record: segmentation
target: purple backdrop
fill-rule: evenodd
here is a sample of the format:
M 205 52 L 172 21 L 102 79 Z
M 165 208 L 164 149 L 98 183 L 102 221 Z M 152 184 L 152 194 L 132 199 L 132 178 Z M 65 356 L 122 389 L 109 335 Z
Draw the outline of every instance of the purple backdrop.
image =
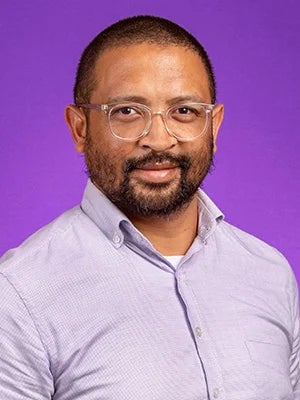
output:
M 0 155 L 1 175 L 0 186 L 2 203 L 1 214 L 0 254 L 18 244 L 30 234 L 68 208 L 78 203 L 86 180 L 83 159 L 75 153 L 69 133 L 63 118 L 63 110 L 66 103 L 72 102 L 72 87 L 77 63 L 84 46 L 103 28 L 120 18 L 137 14 L 154 14 L 169 18 L 180 24 L 197 36 L 207 49 L 215 66 L 219 101 L 225 103 L 226 117 L 219 139 L 219 150 L 216 156 L 214 172 L 207 179 L 204 187 L 224 212 L 228 221 L 272 244 L 287 256 L 300 282 L 300 255 L 298 214 L 300 201 L 300 163 L 298 154 L 300 143 L 299 127 L 300 123 L 299 77 L 300 65 L 300 4 L 296 0 L 218 1 L 187 0 L 178 2 L 157 0 L 147 1 L 128 0 L 102 1 L 42 1 L 32 0 L 28 2 L 11 0 L 3 3 L 0 10 L 1 59 L 0 74 L 1 86 L 0 114 L 1 140 Z

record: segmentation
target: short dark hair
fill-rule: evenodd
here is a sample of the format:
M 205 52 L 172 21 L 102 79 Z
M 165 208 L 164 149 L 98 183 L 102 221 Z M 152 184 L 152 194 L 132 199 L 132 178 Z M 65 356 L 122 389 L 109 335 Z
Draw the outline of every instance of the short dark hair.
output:
M 196 52 L 201 58 L 208 75 L 209 86 L 212 104 L 216 102 L 216 84 L 212 65 L 207 53 L 203 46 L 199 43 L 197 39 L 184 29 L 175 23 L 161 17 L 145 15 L 126 18 L 117 22 L 108 27 L 97 35 L 89 44 L 83 52 L 78 66 L 74 88 L 74 100 L 76 104 L 88 103 L 96 84 L 94 72 L 95 66 L 99 56 L 104 50 L 122 46 L 127 46 L 144 43 L 156 44 L 163 46 L 173 45 L 186 47 Z

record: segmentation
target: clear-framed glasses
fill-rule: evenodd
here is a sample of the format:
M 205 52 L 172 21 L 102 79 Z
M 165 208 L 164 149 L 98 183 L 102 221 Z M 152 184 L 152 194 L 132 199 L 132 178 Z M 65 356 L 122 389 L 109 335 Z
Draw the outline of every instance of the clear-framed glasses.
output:
M 124 103 L 120 104 L 77 104 L 77 106 L 82 108 L 99 110 L 106 113 L 110 130 L 113 136 L 121 140 L 131 142 L 136 141 L 145 136 L 149 133 L 151 127 L 153 115 L 160 115 L 163 121 L 168 134 L 180 141 L 186 142 L 194 140 L 205 133 L 209 125 L 211 113 L 216 105 L 203 103 L 182 103 L 173 105 L 165 110 L 154 112 L 148 107 L 139 103 Z

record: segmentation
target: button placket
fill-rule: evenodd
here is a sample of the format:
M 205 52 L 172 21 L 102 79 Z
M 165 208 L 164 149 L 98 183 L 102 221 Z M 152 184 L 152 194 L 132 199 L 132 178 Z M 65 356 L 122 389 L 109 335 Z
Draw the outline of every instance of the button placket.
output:
M 201 308 L 199 310 L 199 302 L 204 300 L 202 297 L 196 297 L 196 293 L 193 289 L 193 280 L 190 279 L 189 274 L 189 257 L 185 261 L 187 268 L 179 268 L 176 272 L 179 293 L 183 300 L 188 311 L 188 317 L 197 350 L 198 356 L 201 361 L 202 368 L 207 378 L 207 388 L 209 392 L 209 398 L 212 400 L 218 400 L 225 399 L 225 394 L 222 389 L 223 385 L 221 370 L 215 350 L 214 343 L 209 332 L 209 326 L 206 321 L 206 317 Z M 199 237 L 202 246 L 206 244 L 207 238 L 209 244 L 209 232 L 203 235 L 205 237 Z M 203 227 L 204 229 L 208 226 Z

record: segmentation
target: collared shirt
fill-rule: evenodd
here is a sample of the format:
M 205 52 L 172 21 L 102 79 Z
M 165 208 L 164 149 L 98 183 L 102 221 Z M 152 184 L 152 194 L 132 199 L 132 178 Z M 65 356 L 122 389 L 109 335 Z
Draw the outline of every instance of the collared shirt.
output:
M 0 399 L 15 400 L 142 400 L 285 400 L 300 399 L 299 330 L 297 289 L 293 273 L 281 254 L 261 241 L 226 223 L 220 211 L 203 192 L 199 191 L 200 226 L 193 244 L 175 269 L 130 222 L 92 183 L 88 182 L 81 206 L 67 212 L 25 241 L 20 247 L 5 254 L 0 262 Z

